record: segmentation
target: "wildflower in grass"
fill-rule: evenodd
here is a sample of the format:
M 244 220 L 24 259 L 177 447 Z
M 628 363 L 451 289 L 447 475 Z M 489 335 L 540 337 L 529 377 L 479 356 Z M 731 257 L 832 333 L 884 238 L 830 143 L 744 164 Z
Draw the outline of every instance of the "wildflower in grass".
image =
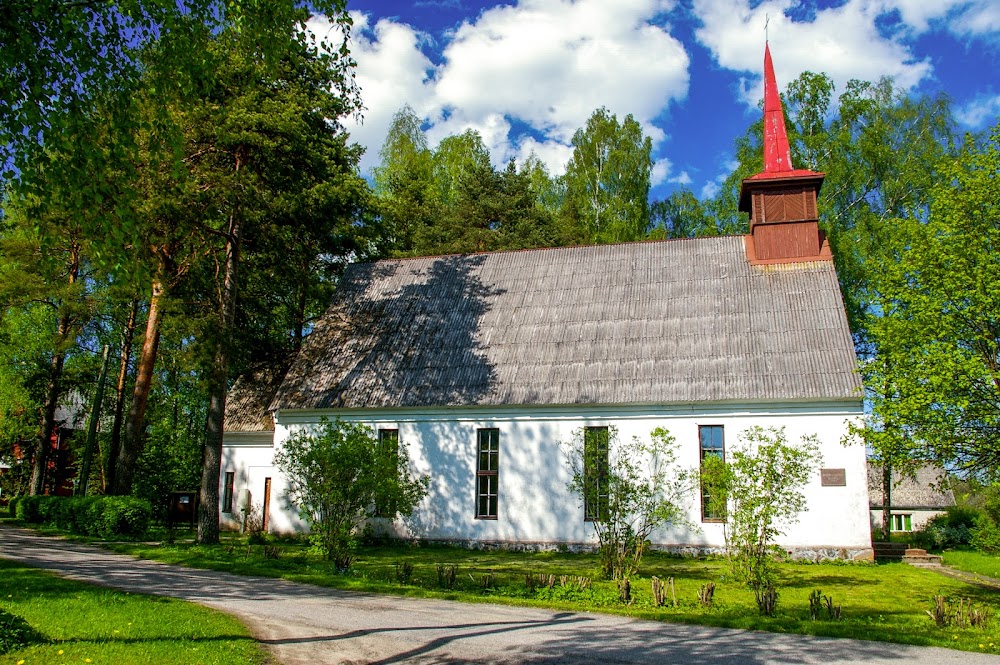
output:
M 57 655 L 62 655 L 64 654 L 64 650 L 60 649 L 59 651 L 58 649 Z

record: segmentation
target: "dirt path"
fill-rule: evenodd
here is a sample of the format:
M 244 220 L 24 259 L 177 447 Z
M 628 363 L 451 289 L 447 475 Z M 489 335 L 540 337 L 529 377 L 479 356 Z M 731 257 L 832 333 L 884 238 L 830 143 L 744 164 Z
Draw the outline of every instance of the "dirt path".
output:
M 920 563 L 911 565 L 933 571 L 943 575 L 957 579 L 971 585 L 979 586 L 983 588 L 995 591 L 1000 591 L 1000 580 L 980 574 L 963 571 L 940 564 L 925 564 Z
M 569 663 L 753 665 L 775 663 L 830 665 L 868 664 L 929 665 L 998 665 L 1000 657 L 940 649 L 659 623 L 612 616 L 350 593 L 276 580 L 177 567 L 118 554 L 10 527 L 0 527 L 0 557 L 55 571 L 66 577 L 134 592 L 175 597 L 220 609 L 241 619 L 283 665 L 330 663 Z

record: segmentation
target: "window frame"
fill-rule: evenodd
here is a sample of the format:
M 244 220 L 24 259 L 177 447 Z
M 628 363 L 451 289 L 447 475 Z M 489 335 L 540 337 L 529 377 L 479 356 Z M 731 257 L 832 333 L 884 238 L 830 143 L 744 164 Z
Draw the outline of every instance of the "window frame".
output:
M 583 485 L 584 517 L 585 522 L 596 522 L 608 520 L 609 511 L 609 496 L 607 492 L 607 479 L 609 472 L 610 427 L 604 424 L 603 426 L 587 426 L 583 428 L 584 445 L 583 450 L 584 481 Z M 589 499 L 595 491 L 591 484 L 597 482 L 596 493 L 596 502 Z M 591 468 L 591 463 L 596 460 L 599 466 L 596 470 Z M 599 433 L 604 435 L 595 438 Z
M 699 468 L 703 468 L 706 455 L 715 455 L 725 462 L 726 458 L 725 441 L 725 427 L 721 424 L 698 424 Z M 727 523 L 725 512 L 721 516 L 707 513 L 707 498 L 708 494 L 704 487 L 700 487 L 700 511 L 702 523 Z M 706 448 L 703 431 L 716 430 L 720 433 L 719 447 L 711 446 Z
M 500 453 L 500 428 L 492 428 L 477 428 L 476 441 L 476 464 L 474 508 L 475 519 L 490 520 L 497 520 L 499 515 L 499 475 Z M 483 468 L 483 460 L 484 452 L 486 457 L 486 466 L 495 468 Z M 494 492 L 490 492 L 490 479 L 493 479 Z M 493 513 L 489 511 L 491 497 L 493 501 Z M 484 497 L 486 501 L 486 511 L 482 511 Z M 483 486 L 485 482 L 486 488 L 484 493 Z M 482 449 L 485 442 L 486 450 Z
M 400 439 L 398 427 L 382 427 L 376 429 L 377 447 L 377 454 L 382 457 L 390 454 L 394 462 L 398 464 L 399 452 L 399 441 Z M 373 516 L 379 518 L 394 519 L 398 511 L 390 503 L 376 501 Z M 393 449 L 389 452 L 387 443 L 389 432 L 394 435 L 393 439 L 394 443 Z
M 221 506 L 221 512 L 229 514 L 233 513 L 234 494 L 235 484 L 235 471 L 224 471 L 223 492 Z
M 907 533 L 913 531 L 912 520 L 912 513 L 891 513 L 891 532 Z

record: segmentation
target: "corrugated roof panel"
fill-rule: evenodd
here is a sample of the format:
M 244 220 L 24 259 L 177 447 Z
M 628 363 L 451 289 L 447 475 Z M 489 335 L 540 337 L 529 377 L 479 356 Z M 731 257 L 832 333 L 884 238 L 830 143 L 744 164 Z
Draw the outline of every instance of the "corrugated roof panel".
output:
M 350 267 L 333 305 L 310 336 L 274 403 L 279 408 L 311 408 L 335 404 L 350 407 L 589 403 L 666 403 L 717 400 L 858 398 L 860 394 L 852 344 L 832 262 L 784 266 L 748 266 L 742 236 L 385 261 Z

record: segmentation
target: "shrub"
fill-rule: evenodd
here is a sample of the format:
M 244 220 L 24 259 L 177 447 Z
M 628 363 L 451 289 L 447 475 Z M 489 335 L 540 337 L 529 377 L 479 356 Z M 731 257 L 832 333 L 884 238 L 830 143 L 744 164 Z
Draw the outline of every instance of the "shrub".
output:
M 83 497 L 27 496 L 17 502 L 17 517 L 28 523 L 52 525 L 78 534 L 110 538 L 138 539 L 145 534 L 151 521 L 152 509 L 148 500 L 131 497 Z
M 310 541 L 315 549 L 342 570 L 346 570 L 352 562 L 358 532 L 366 519 L 376 517 L 392 518 L 398 514 L 409 515 L 425 495 L 429 477 L 414 478 L 410 472 L 406 447 L 399 441 L 394 449 L 380 444 L 373 429 L 360 424 L 323 419 L 314 431 L 303 430 L 289 437 L 275 458 L 275 463 L 289 478 L 289 495 L 311 528 Z
M 103 497 L 100 501 L 88 506 L 88 514 L 93 513 L 93 508 L 99 506 L 100 516 L 96 525 L 97 535 L 103 538 L 119 537 L 129 539 L 138 539 L 147 532 L 152 516 L 152 508 L 148 500 L 131 497 Z
M 25 496 L 17 503 L 16 514 L 17 519 L 21 520 L 27 523 L 40 523 L 39 503 L 42 497 L 36 496 Z
M 984 553 L 996 555 L 1000 553 L 1000 526 L 990 518 L 985 513 L 977 521 L 972 533 L 971 542 L 972 546 Z
M 15 496 L 10 499 L 7 506 L 9 517 L 13 518 L 17 518 L 17 506 L 23 497 L 21 496 Z
M 21 649 L 30 645 L 47 641 L 43 635 L 30 626 L 23 618 L 0 609 L 0 655 Z
M 702 468 L 703 485 L 710 499 L 718 504 L 716 511 L 725 514 L 724 530 L 727 556 L 733 575 L 753 591 L 761 615 L 770 616 L 774 613 L 778 596 L 774 555 L 780 551 L 775 544 L 784 527 L 797 521 L 800 513 L 807 508 L 803 489 L 821 462 L 818 440 L 815 436 L 803 436 L 798 444 L 789 444 L 784 429 L 755 427 L 741 432 L 740 443 L 732 448 L 728 459 L 705 457 Z
M 616 429 L 612 428 L 586 428 L 575 431 L 573 440 L 563 444 L 571 475 L 567 488 L 580 499 L 586 517 L 594 529 L 598 540 L 603 574 L 605 578 L 619 581 L 623 602 L 630 594 L 630 588 L 622 583 L 637 573 L 650 536 L 653 530 L 666 524 L 688 526 L 683 503 L 694 487 L 690 474 L 676 465 L 677 447 L 674 437 L 664 428 L 654 428 L 648 441 L 636 436 L 629 442 L 619 441 Z
M 910 541 L 914 546 L 926 549 L 933 549 L 937 550 L 959 546 L 968 545 L 972 542 L 973 532 L 979 519 L 983 516 L 982 512 L 974 508 L 962 506 L 949 507 L 946 512 L 931 519 L 923 529 L 913 532 Z

